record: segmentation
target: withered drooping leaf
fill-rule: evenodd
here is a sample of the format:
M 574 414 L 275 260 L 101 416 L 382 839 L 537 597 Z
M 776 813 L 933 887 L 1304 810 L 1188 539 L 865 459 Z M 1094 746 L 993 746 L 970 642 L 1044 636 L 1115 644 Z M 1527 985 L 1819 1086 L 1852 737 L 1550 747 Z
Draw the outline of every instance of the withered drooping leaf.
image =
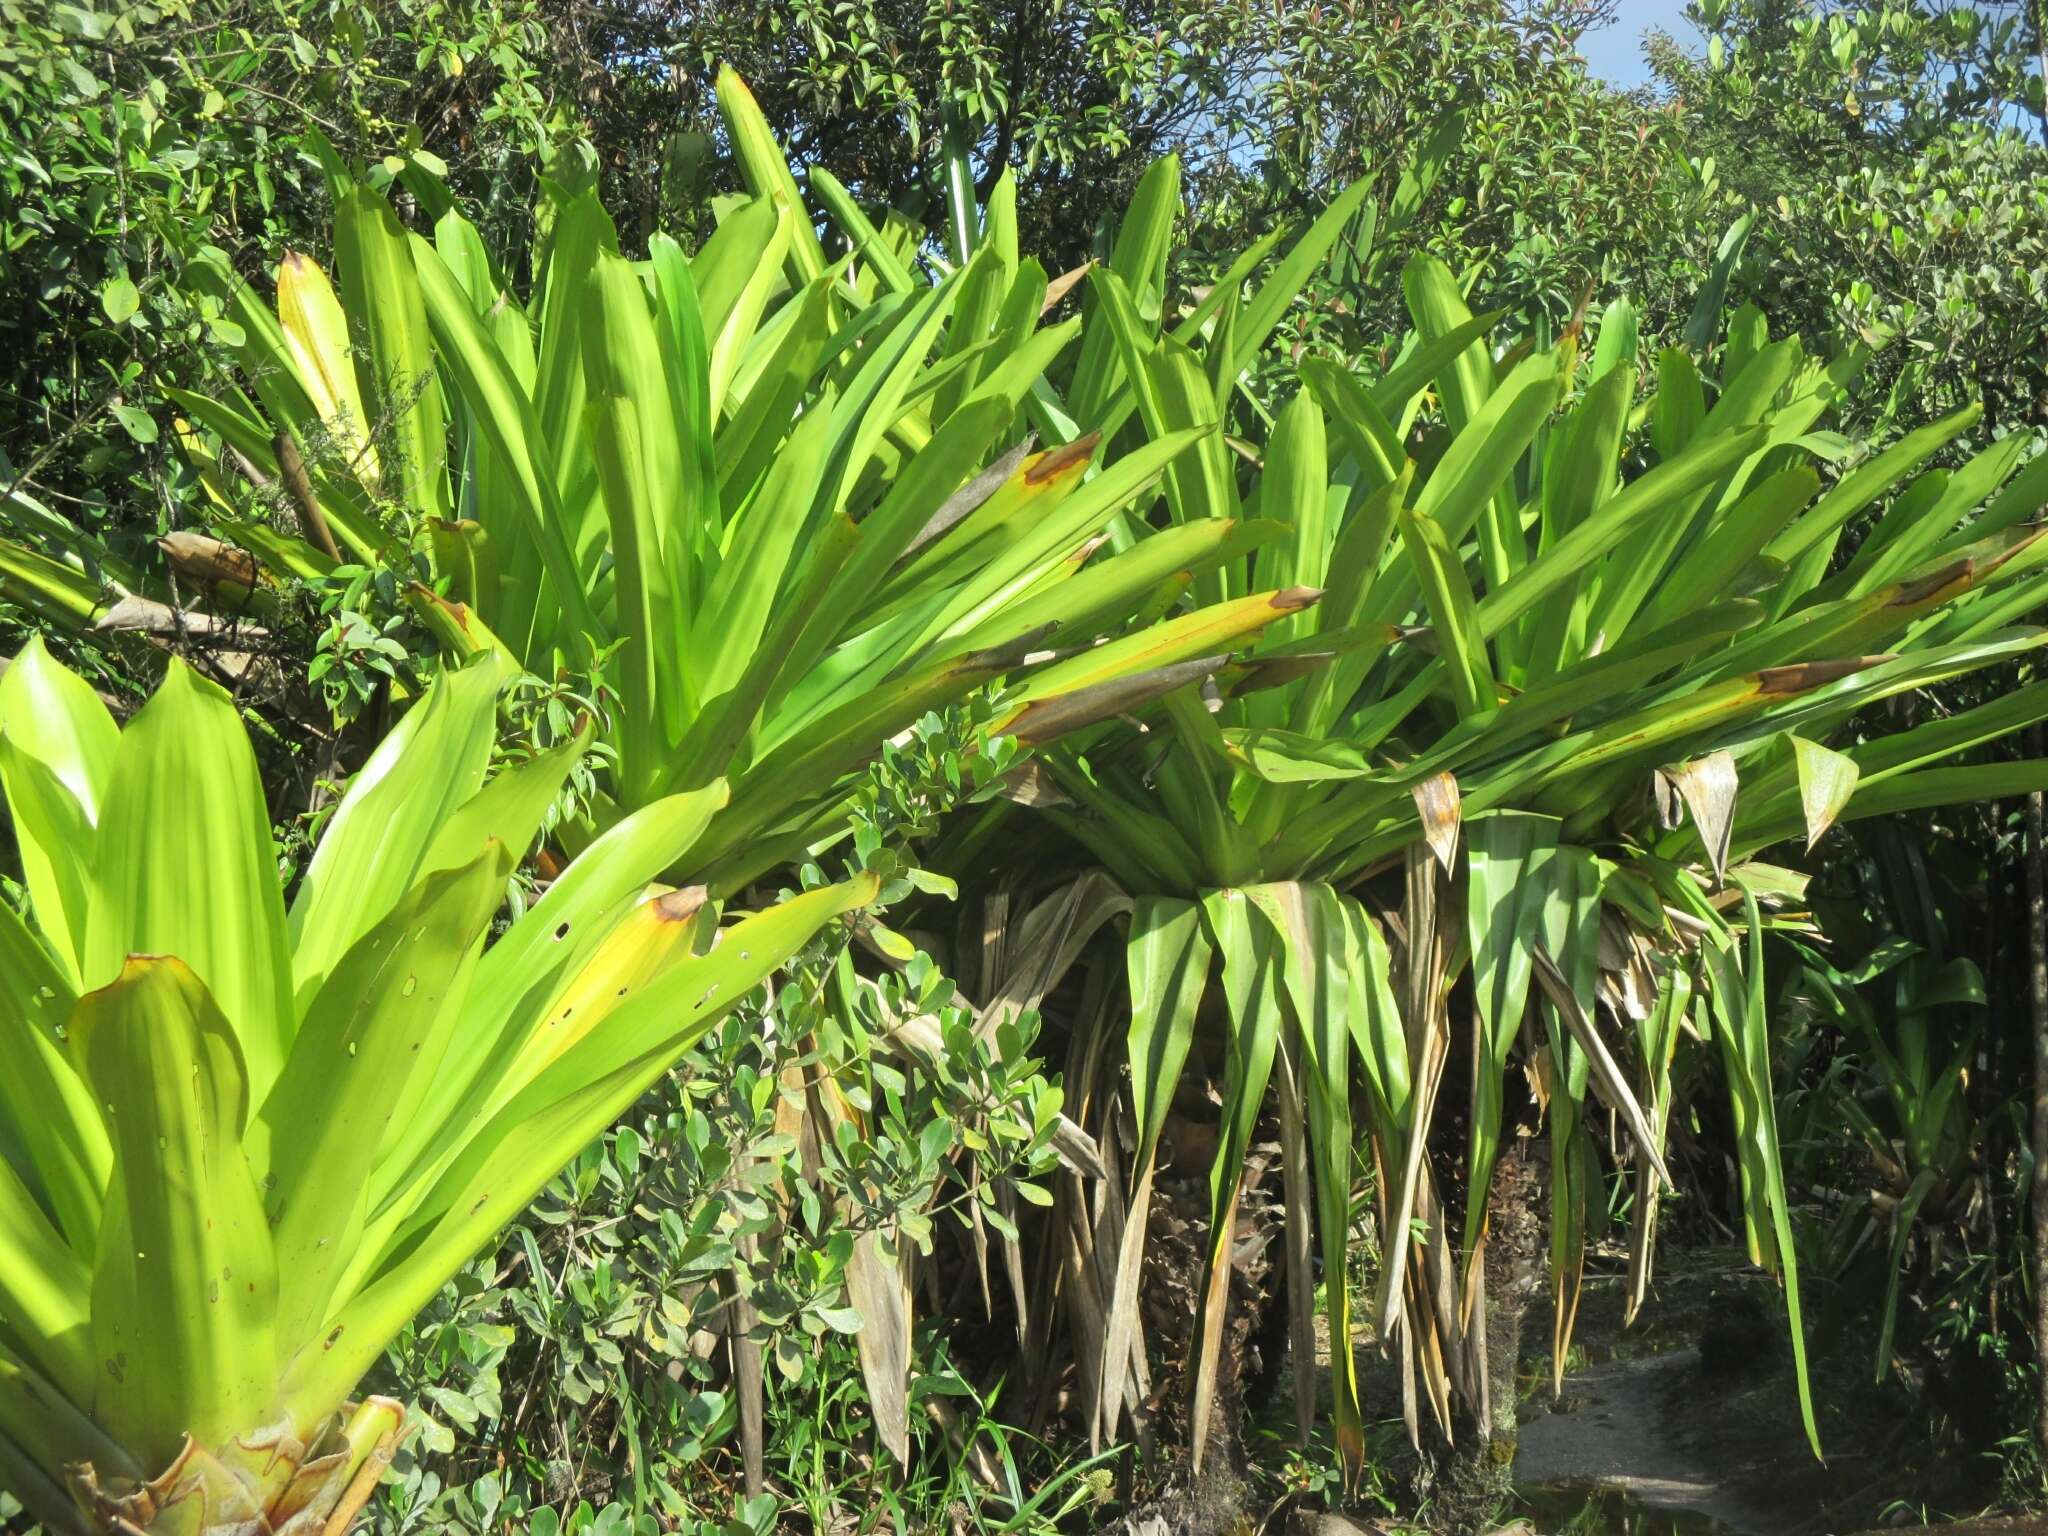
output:
M 1421 818 L 1426 842 L 1447 874 L 1452 873 L 1457 849 L 1462 815 L 1460 790 L 1455 775 L 1446 770 L 1419 782 L 1410 789 Z
M 1676 785 L 1699 834 L 1704 852 L 1718 884 L 1723 880 L 1733 826 L 1738 784 L 1737 768 L 1732 754 L 1723 749 L 1665 771 Z

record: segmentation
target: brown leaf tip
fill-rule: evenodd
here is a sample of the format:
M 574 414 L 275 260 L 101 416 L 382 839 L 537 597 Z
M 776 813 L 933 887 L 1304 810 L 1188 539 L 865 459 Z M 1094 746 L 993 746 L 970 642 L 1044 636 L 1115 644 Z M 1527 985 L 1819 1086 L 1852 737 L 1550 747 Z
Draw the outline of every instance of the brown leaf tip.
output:
M 656 915 L 661 921 L 678 923 L 688 921 L 702 909 L 708 897 L 707 888 L 701 885 L 692 885 L 669 892 L 655 899 Z
M 1895 659 L 1891 654 L 1875 654 L 1761 669 L 1756 675 L 1760 693 L 1767 695 L 1790 694 L 1806 691 Z
M 1057 477 L 1063 472 L 1087 464 L 1102 436 L 1099 431 L 1091 431 L 1082 437 L 1047 451 L 1025 469 L 1023 478 L 1027 485 L 1041 485 Z
M 957 673 L 999 673 L 1027 663 L 1042 652 L 1046 643 L 1058 632 L 1060 625 L 1056 620 L 1037 625 L 1003 644 L 965 653 L 954 663 Z
M 1904 607 L 1916 605 L 1957 581 L 1973 573 L 1973 560 L 1963 558 L 1924 576 L 1901 583 L 1889 606 Z
M 1271 606 L 1284 612 L 1292 612 L 1308 608 L 1318 602 L 1323 594 L 1323 589 L 1301 586 L 1279 589 L 1271 596 Z

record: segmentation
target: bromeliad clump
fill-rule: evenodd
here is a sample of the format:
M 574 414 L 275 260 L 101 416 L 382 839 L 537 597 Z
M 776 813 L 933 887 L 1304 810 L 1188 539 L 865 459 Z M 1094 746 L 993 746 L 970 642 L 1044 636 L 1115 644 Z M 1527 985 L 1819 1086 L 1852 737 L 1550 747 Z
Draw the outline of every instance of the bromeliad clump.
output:
M 54 1530 L 341 1532 L 382 1471 L 405 1415 L 396 1402 L 348 1401 L 391 1337 L 591 1138 L 820 927 L 873 897 L 873 878 L 810 891 L 721 930 L 702 890 L 649 885 L 707 834 L 726 799 L 723 783 L 653 800 L 590 844 L 494 942 L 486 942 L 516 858 L 534 842 L 584 740 L 488 773 L 502 671 L 491 658 L 444 676 L 371 756 L 328 825 L 288 906 L 254 758 L 232 700 L 180 663 L 124 730 L 85 683 L 32 644 L 0 680 L 0 771 L 34 921 L 0 906 L 0 1244 L 0 1481 Z

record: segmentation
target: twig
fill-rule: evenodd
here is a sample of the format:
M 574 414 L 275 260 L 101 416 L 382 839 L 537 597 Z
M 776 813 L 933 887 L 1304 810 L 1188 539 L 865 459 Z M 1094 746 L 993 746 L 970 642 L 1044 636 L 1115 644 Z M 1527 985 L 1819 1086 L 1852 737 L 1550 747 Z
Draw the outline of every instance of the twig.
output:
M 315 544 L 337 563 L 341 562 L 342 556 L 314 493 L 302 458 L 295 442 L 287 431 L 280 431 L 275 437 L 273 445 L 284 484 Z

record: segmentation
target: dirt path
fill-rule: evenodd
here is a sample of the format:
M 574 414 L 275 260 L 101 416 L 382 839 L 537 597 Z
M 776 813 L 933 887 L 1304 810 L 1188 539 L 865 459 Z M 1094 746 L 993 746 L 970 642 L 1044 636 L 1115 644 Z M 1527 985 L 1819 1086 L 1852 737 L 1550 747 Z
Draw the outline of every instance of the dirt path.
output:
M 1691 1533 L 1727 1532 L 1732 1536 L 1774 1536 L 1785 1528 L 1784 1511 L 1768 1508 L 1754 1496 L 1755 1477 L 1769 1471 L 1739 1456 L 1731 1463 L 1729 1444 L 1707 1445 L 1672 1424 L 1669 1410 L 1687 1397 L 1700 1368 L 1697 1350 L 1687 1349 L 1642 1360 L 1599 1364 L 1568 1377 L 1564 1399 L 1550 1411 L 1534 1410 L 1521 1427 L 1515 1469 L 1517 1485 L 1529 1495 L 1536 1514 L 1546 1505 L 1567 1508 L 1593 1491 L 1612 1490 L 1644 1510 L 1685 1513 L 1699 1518 L 1677 1522 L 1656 1521 L 1658 1531 L 1673 1527 Z

